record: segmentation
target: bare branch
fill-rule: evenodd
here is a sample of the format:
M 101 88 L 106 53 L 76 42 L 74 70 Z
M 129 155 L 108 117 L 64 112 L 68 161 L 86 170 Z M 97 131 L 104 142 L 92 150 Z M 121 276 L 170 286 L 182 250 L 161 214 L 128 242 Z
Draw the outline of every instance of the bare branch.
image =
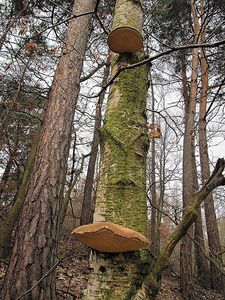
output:
M 141 66 L 145 64 L 151 64 L 151 62 L 163 56 L 167 55 L 176 51 L 184 50 L 185 49 L 204 48 L 213 48 L 218 47 L 225 44 L 225 39 L 212 43 L 205 43 L 193 44 L 189 44 L 177 46 L 175 46 L 167 50 L 149 57 L 137 63 L 129 65 L 125 67 L 121 67 L 112 77 L 109 81 L 102 89 L 98 94 L 91 97 L 92 98 L 99 97 L 100 94 L 111 85 L 121 72 L 126 70 L 135 68 Z
M 83 82 L 89 79 L 99 70 L 103 67 L 109 65 L 109 63 L 107 62 L 103 62 L 99 64 L 98 65 L 98 66 L 91 71 L 88 75 L 81 77 L 80 82 Z

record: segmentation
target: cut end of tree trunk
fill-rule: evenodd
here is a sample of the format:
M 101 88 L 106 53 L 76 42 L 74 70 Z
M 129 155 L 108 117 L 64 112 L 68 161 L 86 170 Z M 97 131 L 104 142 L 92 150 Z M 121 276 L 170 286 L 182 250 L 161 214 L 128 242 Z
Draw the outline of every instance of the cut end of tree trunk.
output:
M 143 45 L 143 39 L 141 34 L 136 30 L 132 28 L 128 27 L 123 27 L 115 29 L 111 32 L 108 38 L 108 45 L 111 50 L 112 51 L 116 53 L 132 53 L 137 52 L 141 50 Z
M 149 243 L 146 237 L 136 231 L 126 227 L 116 224 L 108 222 L 98 222 L 86 225 L 78 227 L 73 230 L 72 234 L 74 234 L 77 240 L 92 248 L 101 252 L 109 252 L 114 253 L 134 251 L 144 247 L 148 247 Z

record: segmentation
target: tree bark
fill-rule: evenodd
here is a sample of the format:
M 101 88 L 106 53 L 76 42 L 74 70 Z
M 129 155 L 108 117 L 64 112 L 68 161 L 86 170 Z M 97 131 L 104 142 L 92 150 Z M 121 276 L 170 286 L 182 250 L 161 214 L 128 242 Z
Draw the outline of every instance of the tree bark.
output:
M 4 202 L 1 199 L 3 195 L 5 190 L 7 189 L 7 185 L 11 169 L 13 165 L 13 158 L 11 154 L 8 160 L 4 171 L 1 179 L 0 186 L 0 203 Z
M 151 205 L 152 203 L 151 212 L 150 235 L 151 242 L 150 249 L 151 253 L 155 255 L 157 257 L 159 253 L 159 240 L 157 224 L 157 212 L 156 208 L 158 205 L 157 201 L 156 184 L 156 180 L 155 169 L 156 165 L 155 158 L 155 140 L 153 136 L 150 141 L 151 145 L 151 189 L 150 187 L 151 195 Z M 152 115 L 151 124 L 154 125 L 155 123 L 155 112 L 154 114 L 155 106 L 154 89 L 151 75 L 151 71 L 150 74 L 151 93 L 152 107 Z
M 97 191 L 96 200 L 96 207 L 94 215 L 94 221 L 108 221 L 126 226 L 146 235 L 147 223 L 146 184 L 146 172 L 145 168 L 148 145 L 146 114 L 147 78 L 148 68 L 145 64 L 144 66 L 121 72 L 111 86 L 104 124 L 101 130 L 101 149 L 100 178 Z M 141 279 L 148 263 L 144 250 L 122 254 L 106 254 L 93 251 L 90 262 L 91 270 L 86 294 L 83 299 L 93 300 L 101 299 L 120 300 L 130 299 L 139 285 L 141 285 Z M 112 64 L 112 75 L 121 67 L 134 63 L 143 59 L 143 53 L 135 54 L 115 55 Z
M 47 108 L 42 129 L 40 135 L 40 140 L 33 168 L 18 226 L 15 241 L 9 266 L 4 283 L 3 296 L 5 300 L 14 300 L 18 298 L 39 281 L 52 267 L 55 263 L 57 248 L 57 242 L 61 220 L 61 211 L 63 204 L 63 199 L 64 185 L 66 173 L 66 167 L 70 144 L 71 130 L 75 108 L 80 86 L 79 81 L 84 58 L 85 48 L 90 29 L 91 14 L 87 14 L 70 20 L 67 33 L 65 40 L 65 45 L 55 75 L 50 94 Z M 31 300 L 56 299 L 55 292 L 55 278 L 54 274 L 50 274 L 47 278 L 43 279 L 33 290 L 23 296 L 23 299 Z M 73 9 L 73 14 L 78 15 L 94 11 L 97 1 L 83 0 L 76 0 Z
M 183 146 L 183 205 L 184 213 L 187 206 L 190 205 L 190 202 L 193 197 L 194 193 L 194 182 L 193 171 L 194 163 L 193 159 L 194 139 L 194 119 L 196 111 L 197 92 L 198 62 L 198 48 L 192 50 L 192 68 L 190 90 L 190 97 L 185 99 L 185 128 Z M 193 280 L 193 272 L 192 249 L 193 244 L 188 235 L 185 235 L 182 240 L 180 250 L 180 270 L 181 288 L 182 292 L 187 299 L 195 299 L 194 295 Z M 195 1 L 191 0 L 191 7 L 192 15 L 194 26 L 195 42 L 197 41 L 196 38 L 198 36 L 199 26 L 195 8 L 194 2 Z M 193 227 L 188 230 L 189 235 L 193 236 Z
M 210 286 L 209 269 L 207 259 L 204 255 L 203 251 L 205 251 L 205 245 L 203 229 L 202 224 L 202 219 L 201 208 L 198 213 L 198 216 L 195 221 L 194 228 L 194 235 L 195 245 L 194 243 L 195 249 L 195 262 L 197 270 L 197 278 L 198 280 L 204 287 L 209 288 Z
M 207 133 L 206 126 L 206 118 L 205 118 L 207 102 L 208 82 L 208 65 L 206 57 L 206 51 L 203 47 L 201 50 L 201 56 L 200 63 L 202 76 L 201 77 L 201 93 L 200 104 L 199 127 L 199 151 L 200 155 L 201 177 L 203 185 L 210 173 L 209 161 L 208 152 Z M 210 252 L 210 255 L 217 257 L 222 262 L 222 258 L 217 255 L 221 250 L 220 240 L 218 227 L 214 205 L 213 195 L 210 194 L 204 203 L 204 207 L 206 220 L 206 224 L 208 240 L 208 244 Z M 219 291 L 225 291 L 225 278 L 219 271 L 212 262 L 210 262 L 211 284 L 213 288 Z M 201 15 L 203 27 L 202 26 L 201 37 L 202 41 L 206 40 L 205 39 L 205 30 L 206 32 L 205 23 L 205 4 L 204 0 L 201 0 Z
M 82 207 L 80 225 L 89 224 L 87 223 L 92 223 L 93 219 L 93 208 L 92 210 L 93 203 L 92 199 L 93 199 L 92 195 L 94 179 L 95 170 L 95 166 L 98 152 L 99 140 L 99 131 L 101 127 L 101 115 L 102 105 L 105 97 L 106 91 L 105 89 L 100 95 L 96 107 L 95 117 L 94 134 L 92 142 L 91 151 L 88 167 L 84 190 L 84 194 Z M 108 59 L 104 72 L 102 83 L 102 87 L 103 87 L 107 84 L 108 76 L 109 78 L 110 67 L 110 63 Z
M 0 256 L 1 258 L 5 258 L 9 256 L 11 251 L 11 240 L 13 231 L 17 221 L 18 221 L 19 215 L 23 204 L 27 189 L 28 183 L 30 178 L 33 165 L 36 154 L 39 138 L 41 126 L 38 127 L 36 131 L 32 144 L 31 152 L 30 152 L 26 169 L 25 169 L 22 180 L 17 193 L 15 197 L 15 201 L 9 211 L 7 215 L 6 222 L 4 229 L 0 237 Z
M 161 247 L 160 242 L 161 244 L 161 233 L 162 215 L 164 205 L 165 191 L 166 184 L 165 181 L 166 176 L 165 172 L 166 164 L 166 144 L 168 140 L 167 137 L 168 130 L 165 128 L 163 136 L 161 139 L 160 159 L 159 168 L 159 180 L 160 188 L 159 195 L 158 206 L 159 210 L 157 212 L 157 236 L 156 234 L 158 251 L 157 257 L 159 255 Z
M 207 259 L 204 254 L 206 252 L 205 248 L 205 244 L 203 230 L 202 219 L 201 208 L 200 208 L 196 219 L 194 223 L 194 238 L 195 244 L 194 242 L 195 252 L 195 262 L 197 269 L 197 277 L 201 284 L 207 288 L 211 287 L 210 286 L 209 271 L 208 263 Z M 199 190 L 197 174 L 197 170 L 195 156 L 195 148 L 193 148 L 193 162 L 194 164 L 193 169 L 194 175 L 193 173 L 194 183 L 194 191 L 196 192 Z

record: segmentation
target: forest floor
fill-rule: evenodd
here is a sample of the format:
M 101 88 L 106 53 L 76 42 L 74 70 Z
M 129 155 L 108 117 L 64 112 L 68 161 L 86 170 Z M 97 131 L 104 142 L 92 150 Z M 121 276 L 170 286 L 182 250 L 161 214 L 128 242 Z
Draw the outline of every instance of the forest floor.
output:
M 73 238 L 70 233 L 72 231 L 66 227 L 62 230 L 59 247 L 59 253 L 60 257 L 64 257 L 57 267 L 57 279 L 56 283 L 58 298 L 60 300 L 66 299 L 71 300 L 81 299 L 82 296 L 87 284 L 89 270 L 88 259 L 88 249 Z M 162 285 L 160 293 L 157 297 L 157 300 L 184 300 L 180 292 L 179 283 L 179 278 L 175 274 L 168 270 L 163 276 Z M 207 290 L 197 285 L 196 286 L 196 290 L 198 294 L 197 299 L 202 300 L 224 300 L 224 297 L 220 294 L 212 290 L 208 289 Z M 7 265 L 5 261 L 0 261 L 0 291 Z
M 88 259 L 88 249 L 80 243 L 76 241 L 73 237 L 71 238 L 70 232 L 65 227 L 62 233 L 61 232 L 60 248 L 64 253 L 68 253 L 69 259 L 60 264 L 57 270 L 57 289 L 59 297 L 59 300 L 68 299 L 68 300 L 81 299 L 83 293 L 86 287 L 87 283 L 89 270 Z M 162 283 L 161 290 L 158 296 L 157 295 L 157 300 L 184 300 L 180 291 L 179 282 L 179 277 L 171 271 L 166 271 L 163 277 Z M 198 285 L 195 286 L 197 298 L 199 300 L 225 300 L 223 296 L 213 290 L 209 289 L 205 289 Z

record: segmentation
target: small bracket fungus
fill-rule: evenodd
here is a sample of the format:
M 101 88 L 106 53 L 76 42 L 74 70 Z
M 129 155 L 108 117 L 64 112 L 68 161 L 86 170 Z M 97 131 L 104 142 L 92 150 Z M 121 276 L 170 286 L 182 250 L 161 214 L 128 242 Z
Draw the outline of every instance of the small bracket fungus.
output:
M 160 126 L 157 124 L 152 124 L 148 126 L 149 130 L 149 137 L 152 138 L 160 138 L 161 134 Z
M 139 233 L 129 228 L 116 224 L 108 222 L 96 222 L 96 223 L 85 225 L 78 227 L 73 230 L 72 234 L 74 234 L 76 239 L 86 245 L 92 248 L 101 252 L 109 252 L 113 253 L 134 251 L 148 246 L 149 242 L 146 237 Z
M 117 28 L 110 33 L 108 39 L 108 45 L 111 50 L 112 51 L 116 53 L 132 53 L 140 51 L 142 47 L 143 43 L 142 37 L 140 33 L 136 30 L 132 28 L 126 27 L 119 27 L 121 28 Z

